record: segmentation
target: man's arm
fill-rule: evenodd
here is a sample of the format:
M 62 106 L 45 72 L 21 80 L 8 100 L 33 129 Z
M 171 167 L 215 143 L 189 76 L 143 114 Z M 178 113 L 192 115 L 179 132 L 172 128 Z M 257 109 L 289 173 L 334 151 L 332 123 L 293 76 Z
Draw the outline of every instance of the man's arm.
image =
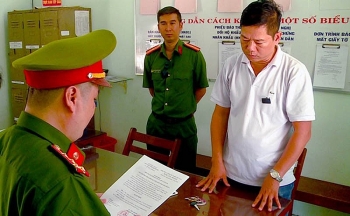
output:
M 226 170 L 223 163 L 223 146 L 225 141 L 227 130 L 228 121 L 230 110 L 230 108 L 227 108 L 216 105 L 212 116 L 211 125 L 211 131 L 212 153 L 212 166 L 209 175 L 198 183 L 196 186 L 198 187 L 202 187 L 202 191 L 208 189 L 210 193 L 213 191 L 218 181 L 222 179 L 226 186 L 229 186 L 226 175 Z
M 154 88 L 149 88 L 150 95 L 153 97 L 154 97 Z
M 285 174 L 293 165 L 297 160 L 311 137 L 311 121 L 302 121 L 298 122 L 293 122 L 294 131 L 281 157 L 278 161 L 273 168 L 283 177 Z M 272 204 L 274 199 L 280 209 L 281 207 L 278 197 L 279 182 L 274 179 L 268 174 L 265 179 L 258 195 L 252 205 L 253 207 L 257 206 L 260 201 L 259 210 L 262 210 L 267 203 L 268 210 L 271 211 L 272 209 Z
M 206 88 L 198 88 L 200 89 L 196 89 L 195 94 L 196 102 L 199 103 L 199 102 L 205 94 L 206 92 Z

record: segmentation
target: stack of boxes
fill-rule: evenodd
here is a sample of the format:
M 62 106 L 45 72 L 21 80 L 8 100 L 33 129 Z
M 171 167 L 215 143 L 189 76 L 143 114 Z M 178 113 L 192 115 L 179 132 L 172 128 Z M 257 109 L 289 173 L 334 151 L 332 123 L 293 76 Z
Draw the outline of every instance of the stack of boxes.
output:
M 44 46 L 48 43 L 55 40 L 80 36 L 85 34 L 91 31 L 91 8 L 75 7 L 56 7 L 52 8 L 47 8 L 28 10 L 14 11 L 8 13 L 8 30 L 9 52 L 9 63 L 11 83 L 11 99 L 12 113 L 15 123 L 23 109 L 24 111 L 27 95 L 27 87 L 23 71 L 12 68 L 12 62 L 17 59 L 29 54 Z

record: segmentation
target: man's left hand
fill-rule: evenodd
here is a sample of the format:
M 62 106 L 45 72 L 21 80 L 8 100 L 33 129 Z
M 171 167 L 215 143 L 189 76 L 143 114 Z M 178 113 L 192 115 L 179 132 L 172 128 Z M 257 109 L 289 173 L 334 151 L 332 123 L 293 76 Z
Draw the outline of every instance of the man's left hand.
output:
M 270 176 L 268 175 L 265 179 L 260 190 L 258 195 L 252 205 L 252 207 L 257 207 L 260 202 L 260 204 L 258 208 L 260 212 L 264 208 L 266 204 L 267 205 L 268 211 L 272 211 L 272 206 L 274 201 L 275 201 L 279 209 L 281 209 L 281 205 L 279 201 L 278 194 L 279 186 L 279 182 L 274 179 Z

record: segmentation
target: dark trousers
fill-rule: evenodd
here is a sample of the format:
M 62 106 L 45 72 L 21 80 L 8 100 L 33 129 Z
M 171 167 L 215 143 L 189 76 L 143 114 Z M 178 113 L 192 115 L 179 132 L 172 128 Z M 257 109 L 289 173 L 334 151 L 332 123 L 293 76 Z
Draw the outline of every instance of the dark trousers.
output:
M 181 145 L 177 159 L 175 165 L 175 169 L 177 169 L 193 173 L 196 169 L 197 142 L 198 144 L 197 129 L 194 117 L 192 117 L 184 121 L 177 123 L 167 123 L 161 120 L 156 118 L 152 113 L 149 117 L 147 124 L 146 129 L 147 134 L 163 138 L 168 139 L 174 140 L 176 138 L 181 139 Z M 147 146 L 148 149 L 156 151 L 162 153 L 169 154 L 169 152 L 163 149 Z

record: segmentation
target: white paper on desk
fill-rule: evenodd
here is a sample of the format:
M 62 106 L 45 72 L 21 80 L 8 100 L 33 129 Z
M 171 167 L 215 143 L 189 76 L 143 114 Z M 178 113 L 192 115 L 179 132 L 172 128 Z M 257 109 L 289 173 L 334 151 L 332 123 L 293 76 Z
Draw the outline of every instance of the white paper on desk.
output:
M 115 215 L 149 215 L 169 197 L 175 191 L 187 180 L 188 176 L 170 168 L 144 155 L 125 173 L 101 196 L 101 199 L 106 199 L 105 206 L 112 216 Z

